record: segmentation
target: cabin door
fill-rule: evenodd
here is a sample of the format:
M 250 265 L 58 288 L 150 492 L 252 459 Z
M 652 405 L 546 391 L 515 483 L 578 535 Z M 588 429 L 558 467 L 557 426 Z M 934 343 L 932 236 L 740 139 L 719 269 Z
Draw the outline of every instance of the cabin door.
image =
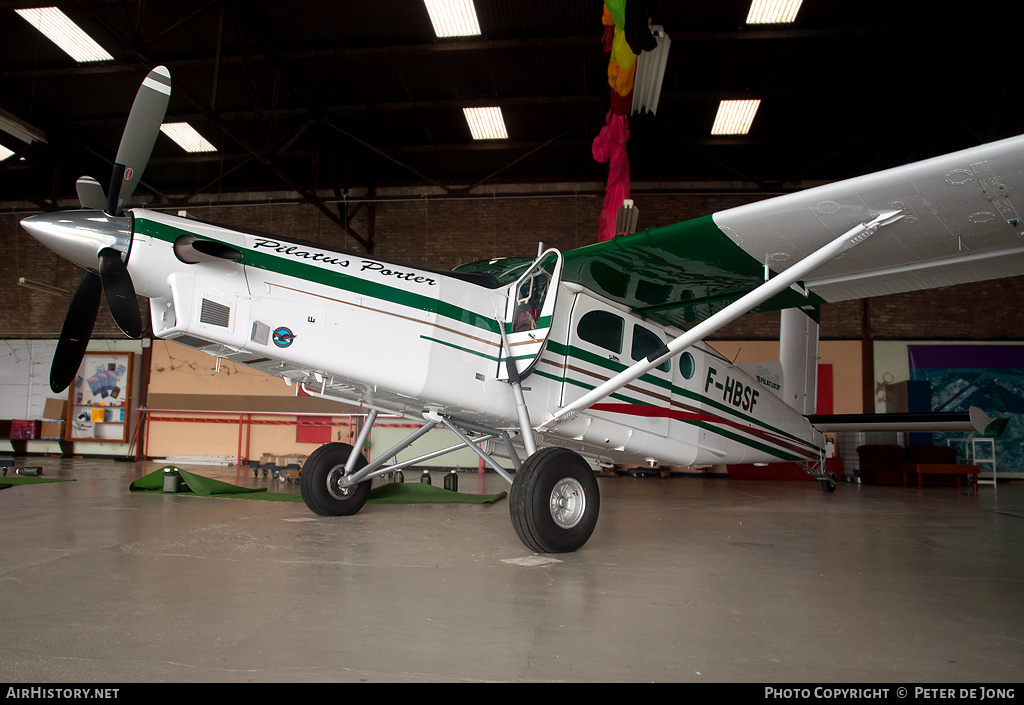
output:
M 504 325 L 507 347 L 502 344 L 497 374 L 498 379 L 508 380 L 509 376 L 506 359 L 510 349 L 521 377 L 525 378 L 534 368 L 543 350 L 551 329 L 557 290 L 562 268 L 562 256 L 557 250 L 548 250 L 542 254 L 528 271 L 506 290 L 507 298 Z
M 562 407 L 569 404 L 665 344 L 660 334 L 635 317 L 581 292 L 576 298 L 571 315 L 561 401 Z M 670 363 L 666 362 L 590 407 L 591 411 L 607 415 L 623 425 L 663 436 L 668 435 L 668 418 L 672 392 Z

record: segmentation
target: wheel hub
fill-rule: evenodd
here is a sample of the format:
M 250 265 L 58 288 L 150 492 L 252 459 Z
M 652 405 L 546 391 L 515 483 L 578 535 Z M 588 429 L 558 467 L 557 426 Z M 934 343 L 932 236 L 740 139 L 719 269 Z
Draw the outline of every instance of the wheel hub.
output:
M 349 484 L 342 484 L 345 477 L 345 465 L 339 465 L 331 470 L 327 476 L 327 488 L 330 495 L 334 498 L 340 500 L 345 500 L 350 498 L 356 486 Z
M 575 526 L 583 517 L 586 507 L 586 495 L 580 482 L 573 478 L 567 477 L 557 482 L 551 493 L 549 503 L 550 512 L 553 520 L 561 529 L 569 529 Z

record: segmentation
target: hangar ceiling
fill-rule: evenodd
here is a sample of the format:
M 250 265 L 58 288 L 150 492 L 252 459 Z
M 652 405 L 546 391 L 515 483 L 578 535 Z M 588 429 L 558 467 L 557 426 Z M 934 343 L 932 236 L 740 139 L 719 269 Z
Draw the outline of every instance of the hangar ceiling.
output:
M 442 196 L 487 193 L 510 184 L 601 190 L 609 168 L 593 159 L 591 147 L 609 112 L 608 55 L 602 50 L 602 4 L 596 0 L 476 0 L 482 35 L 463 39 L 438 39 L 420 0 L 333 1 L 329 0 L 104 0 L 55 3 L 115 58 L 78 65 L 14 12 L 40 3 L 0 0 L 0 110 L 43 132 L 46 141 L 25 144 L 0 131 L 0 143 L 16 154 L 0 163 L 0 200 L 50 210 L 59 199 L 74 199 L 76 177 L 89 173 L 105 184 L 138 83 L 155 64 L 169 67 L 174 86 L 166 120 L 189 122 L 215 146 L 216 152 L 191 155 L 161 136 L 134 200 L 170 207 L 233 194 L 272 193 L 317 203 L 356 190 L 427 189 Z M 920 0 L 805 0 L 794 24 L 746 26 L 747 0 L 662 0 L 651 15 L 672 39 L 658 113 L 630 115 L 628 153 L 634 191 L 774 193 L 854 175 L 1024 132 L 1024 97 L 1018 89 L 1009 22 L 992 3 L 939 4 Z M 709 131 L 720 99 L 757 97 L 763 102 L 748 135 L 713 137 Z M 462 115 L 462 107 L 501 106 L 510 138 L 474 143 Z

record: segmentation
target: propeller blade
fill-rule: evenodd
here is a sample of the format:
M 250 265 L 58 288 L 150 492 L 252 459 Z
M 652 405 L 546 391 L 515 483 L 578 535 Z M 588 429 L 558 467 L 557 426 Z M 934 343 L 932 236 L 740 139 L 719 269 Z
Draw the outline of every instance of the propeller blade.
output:
M 120 200 L 122 186 L 126 170 L 125 164 L 115 164 L 112 171 L 106 204 L 104 210 L 108 215 L 116 216 L 120 214 L 123 201 Z
M 142 176 L 160 130 L 169 100 L 171 89 L 171 79 L 169 71 L 164 66 L 158 66 L 147 74 L 138 92 L 129 115 L 115 161 L 115 165 L 106 213 L 117 216 L 124 205 L 131 197 Z
M 84 274 L 74 295 L 66 316 L 51 366 L 50 375 L 50 388 L 55 393 L 63 392 L 72 382 L 80 366 L 93 330 L 99 307 L 101 294 L 101 281 L 99 276 L 88 269 Z
M 141 316 L 135 291 L 128 271 L 117 249 L 105 248 L 99 252 L 99 275 L 109 310 L 116 324 L 129 338 L 138 338 L 142 332 Z
M 95 178 L 88 176 L 81 176 L 76 183 L 76 188 L 80 204 L 84 209 L 93 210 L 104 210 L 107 206 L 107 198 L 100 183 Z

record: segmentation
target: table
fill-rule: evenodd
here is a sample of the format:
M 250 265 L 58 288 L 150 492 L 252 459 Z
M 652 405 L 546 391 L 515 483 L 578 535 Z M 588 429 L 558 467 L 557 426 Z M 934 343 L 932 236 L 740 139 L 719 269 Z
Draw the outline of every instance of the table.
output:
M 978 475 L 981 469 L 979 465 L 941 464 L 917 463 L 900 463 L 900 469 L 903 474 L 903 486 L 908 487 L 908 476 L 912 473 L 916 473 L 918 488 L 923 488 L 923 479 L 925 474 L 952 474 L 956 476 L 956 487 L 961 488 L 961 475 L 971 475 L 974 489 L 977 492 L 978 484 Z

